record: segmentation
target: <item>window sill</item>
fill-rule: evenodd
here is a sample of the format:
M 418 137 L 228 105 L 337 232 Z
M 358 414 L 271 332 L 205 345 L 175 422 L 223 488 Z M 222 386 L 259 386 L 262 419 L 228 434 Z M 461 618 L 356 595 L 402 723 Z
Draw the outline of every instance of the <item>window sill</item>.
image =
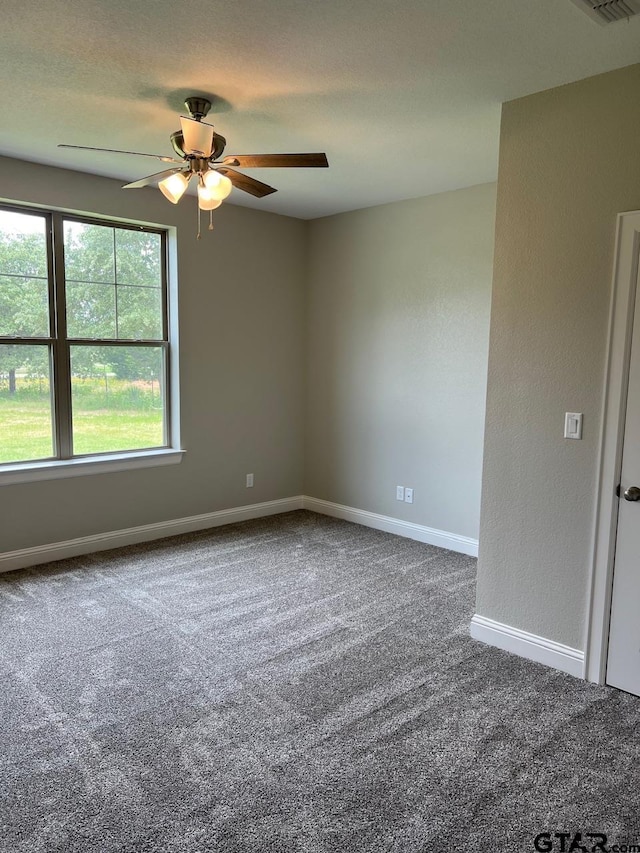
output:
M 7 485 L 55 479 L 64 479 L 77 476 L 116 472 L 135 469 L 161 466 L 180 463 L 185 451 L 173 449 L 160 449 L 162 450 L 140 451 L 87 457 L 61 461 L 57 460 L 0 466 L 0 485 Z

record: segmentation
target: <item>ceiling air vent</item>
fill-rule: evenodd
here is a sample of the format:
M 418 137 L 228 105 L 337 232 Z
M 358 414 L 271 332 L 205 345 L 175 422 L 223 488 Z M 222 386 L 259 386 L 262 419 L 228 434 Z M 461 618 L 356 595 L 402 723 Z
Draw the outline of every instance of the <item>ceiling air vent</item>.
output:
M 631 17 L 640 14 L 640 0 L 570 0 L 577 6 L 601 24 L 607 24 L 622 20 L 627 20 Z

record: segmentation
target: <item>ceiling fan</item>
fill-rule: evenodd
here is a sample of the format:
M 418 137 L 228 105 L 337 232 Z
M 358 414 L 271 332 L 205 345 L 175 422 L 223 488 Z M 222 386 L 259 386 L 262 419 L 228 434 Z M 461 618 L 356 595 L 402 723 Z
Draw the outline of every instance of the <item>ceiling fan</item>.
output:
M 198 210 L 211 211 L 220 206 L 234 187 L 258 198 L 274 193 L 276 189 L 233 168 L 300 167 L 329 167 L 325 153 L 234 155 L 222 157 L 226 144 L 226 139 L 215 131 L 213 125 L 203 122 L 212 106 L 211 101 L 205 97 L 191 96 L 184 101 L 189 117 L 180 116 L 181 129 L 172 133 L 169 139 L 178 158 L 148 153 L 62 144 L 57 147 L 152 157 L 166 163 L 178 164 L 165 170 L 125 185 L 124 189 L 140 188 L 155 183 L 169 201 L 176 205 L 187 190 L 190 180 L 197 177 Z M 213 227 L 210 219 L 209 230 Z

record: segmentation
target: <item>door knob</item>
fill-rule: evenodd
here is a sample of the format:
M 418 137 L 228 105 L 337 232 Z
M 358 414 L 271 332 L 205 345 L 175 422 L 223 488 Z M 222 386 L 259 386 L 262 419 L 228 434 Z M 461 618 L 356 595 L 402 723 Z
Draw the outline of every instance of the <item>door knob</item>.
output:
M 640 487 L 635 486 L 631 486 L 624 492 L 624 496 L 625 500 L 630 501 L 640 501 Z

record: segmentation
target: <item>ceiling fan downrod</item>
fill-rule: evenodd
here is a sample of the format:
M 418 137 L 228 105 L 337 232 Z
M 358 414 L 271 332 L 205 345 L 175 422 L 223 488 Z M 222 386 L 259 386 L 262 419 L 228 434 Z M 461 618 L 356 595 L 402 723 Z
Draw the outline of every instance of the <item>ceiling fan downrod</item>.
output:
M 201 121 L 207 115 L 211 108 L 212 104 L 210 100 L 202 97 L 193 96 L 187 98 L 184 102 L 186 108 L 193 119 L 197 121 Z

